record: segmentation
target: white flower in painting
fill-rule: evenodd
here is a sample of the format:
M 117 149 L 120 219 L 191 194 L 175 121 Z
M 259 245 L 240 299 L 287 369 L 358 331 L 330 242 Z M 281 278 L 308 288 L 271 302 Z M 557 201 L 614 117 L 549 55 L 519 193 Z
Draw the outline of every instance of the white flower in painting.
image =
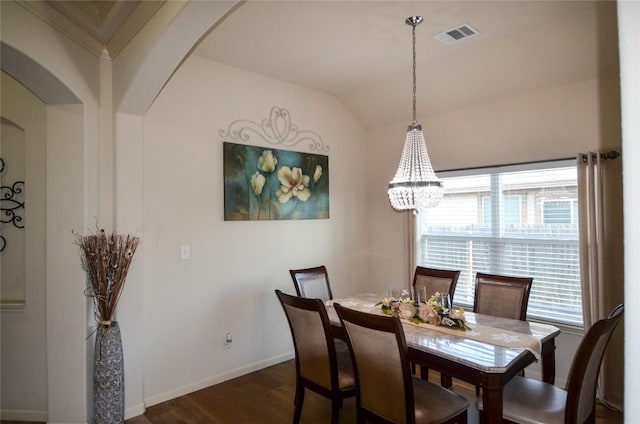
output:
M 256 196 L 260 196 L 262 192 L 265 182 L 265 178 L 261 173 L 257 172 L 252 176 L 251 181 L 251 186 Z
M 311 194 L 308 188 L 310 177 L 302 174 L 302 170 L 296 166 L 292 169 L 287 166 L 282 166 L 277 173 L 278 178 L 281 183 L 281 187 L 277 190 L 276 195 L 278 198 L 280 203 L 285 203 L 290 200 L 292 196 L 302 201 L 307 201 Z
M 322 168 L 320 165 L 316 165 L 315 171 L 313 177 L 313 178 L 314 183 L 317 182 L 320 178 L 322 174 Z
M 264 150 L 258 160 L 258 168 L 268 173 L 273 172 L 278 162 L 277 158 L 273 154 L 271 150 Z

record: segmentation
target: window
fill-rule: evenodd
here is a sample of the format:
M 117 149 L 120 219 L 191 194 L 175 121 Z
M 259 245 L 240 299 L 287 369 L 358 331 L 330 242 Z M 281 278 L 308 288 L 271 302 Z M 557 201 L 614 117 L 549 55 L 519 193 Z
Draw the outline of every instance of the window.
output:
M 543 223 L 548 224 L 566 224 L 577 223 L 578 214 L 577 201 L 576 199 L 568 199 L 564 200 L 549 200 L 543 202 Z
M 461 270 L 454 298 L 456 304 L 472 308 L 476 272 L 518 276 L 530 276 L 534 278 L 528 306 L 528 317 L 561 323 L 582 326 L 582 310 L 578 237 L 577 170 L 573 160 L 551 162 L 446 172 L 438 173 L 445 186 L 443 200 L 438 206 L 421 213 L 416 221 L 418 264 L 429 267 Z
M 503 195 L 503 203 L 501 211 L 502 215 L 502 222 L 509 224 L 520 224 L 522 219 L 521 210 L 520 197 L 516 195 Z M 483 223 L 491 224 L 491 196 L 488 195 L 483 197 L 482 195 Z

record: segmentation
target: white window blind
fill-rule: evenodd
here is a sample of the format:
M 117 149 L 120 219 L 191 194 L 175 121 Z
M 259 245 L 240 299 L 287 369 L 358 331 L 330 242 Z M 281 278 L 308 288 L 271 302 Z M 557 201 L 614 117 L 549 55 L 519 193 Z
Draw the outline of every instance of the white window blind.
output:
M 534 277 L 528 308 L 528 316 L 555 322 L 582 326 L 582 313 L 577 214 L 577 174 L 575 162 L 571 160 L 437 173 L 445 185 L 444 197 L 439 205 L 420 214 L 417 221 L 418 265 L 462 271 L 453 297 L 456 304 L 472 307 L 476 272 L 482 272 L 505 275 Z

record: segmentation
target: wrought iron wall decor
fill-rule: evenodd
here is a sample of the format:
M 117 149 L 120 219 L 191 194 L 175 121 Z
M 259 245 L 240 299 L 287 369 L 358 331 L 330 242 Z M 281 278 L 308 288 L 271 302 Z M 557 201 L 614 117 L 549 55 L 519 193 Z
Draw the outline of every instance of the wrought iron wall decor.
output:
M 13 225 L 14 227 L 22 229 L 24 228 L 23 218 L 22 214 L 24 213 L 25 205 L 22 195 L 24 188 L 24 181 L 16 181 L 12 184 L 8 185 L 2 185 L 0 188 L 0 198 L 1 212 L 0 223 Z M 7 245 L 6 238 L 0 234 L 0 252 L 4 251 Z M 0 175 L 5 172 L 5 161 L 0 157 Z
M 243 119 L 237 120 L 231 123 L 227 130 L 221 129 L 218 134 L 227 141 L 232 141 L 236 140 L 249 141 L 252 134 L 273 145 L 279 145 L 290 147 L 302 142 L 309 142 L 309 149 L 326 152 L 330 151 L 328 146 L 325 145 L 321 137 L 313 131 L 307 130 L 300 131 L 296 125 L 292 124 L 290 115 L 287 109 L 274 106 L 271 110 L 269 118 L 264 119 L 259 123 Z

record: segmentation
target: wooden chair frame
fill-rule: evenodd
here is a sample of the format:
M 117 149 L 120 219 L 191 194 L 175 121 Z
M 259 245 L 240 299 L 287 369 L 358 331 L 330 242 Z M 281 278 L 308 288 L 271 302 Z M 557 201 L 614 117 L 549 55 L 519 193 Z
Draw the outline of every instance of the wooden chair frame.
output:
M 456 287 L 460 274 L 460 270 L 448 270 L 432 268 L 417 266 L 414 275 L 412 287 L 416 287 L 418 281 L 420 276 L 433 277 L 437 278 L 441 278 L 450 280 L 450 284 L 448 293 L 450 294 L 451 301 L 453 304 L 454 295 Z
M 611 311 L 607 318 L 597 321 L 588 331 L 577 350 L 568 375 L 567 386 L 567 401 L 565 409 L 565 423 L 578 423 L 578 413 L 580 409 L 581 402 L 592 401 L 592 408 L 587 421 L 595 422 L 595 395 L 599 372 L 606 349 L 614 330 L 622 318 L 625 307 L 621 303 Z M 582 387 L 586 384 L 589 385 L 588 389 L 594 395 L 589 400 L 585 399 Z M 588 370 L 590 366 L 597 366 L 597 370 L 592 374 L 596 377 L 590 381 L 584 377 L 589 374 Z
M 450 296 L 452 305 L 454 300 L 454 295 L 456 287 L 460 274 L 460 270 L 449 270 L 432 268 L 417 266 L 414 274 L 413 283 L 414 288 L 417 286 L 421 276 L 448 279 L 450 282 L 448 292 Z M 419 363 L 420 369 L 420 374 L 421 378 L 428 380 L 429 369 L 427 365 Z M 451 377 L 443 374 L 441 374 L 441 385 L 445 387 L 452 387 L 452 382 Z M 415 369 L 415 364 L 412 364 L 412 369 Z
M 393 333 L 397 342 L 397 346 L 388 346 L 389 349 L 398 348 L 401 364 L 401 371 L 403 378 L 407 424 L 415 424 L 415 402 L 413 380 L 410 365 L 410 357 L 401 322 L 397 317 L 391 317 L 366 313 L 343 307 L 339 304 L 333 305 L 345 329 L 354 368 L 354 373 L 356 381 L 356 395 L 357 423 L 362 424 L 367 422 L 380 423 L 389 423 L 386 419 L 363 407 L 360 398 L 360 393 L 358 364 L 353 349 L 345 321 L 360 326 L 383 332 Z M 449 420 L 442 422 L 449 424 L 467 422 L 467 408 Z
M 580 344 L 574 357 L 568 377 L 566 389 L 559 388 L 551 384 L 542 382 L 538 380 L 517 376 L 505 386 L 503 402 L 505 417 L 503 421 L 508 423 L 527 422 L 538 422 L 555 420 L 567 424 L 573 424 L 594 423 L 596 418 L 595 406 L 596 389 L 599 372 L 604 354 L 613 333 L 622 318 L 624 308 L 622 304 L 614 308 L 607 318 L 597 321 L 587 332 Z M 559 404 L 564 398 L 564 409 L 559 409 Z M 481 411 L 481 423 L 483 417 L 482 404 L 478 404 Z M 529 410 L 537 416 L 526 416 Z
M 292 334 L 295 353 L 296 377 L 296 389 L 294 401 L 294 424 L 299 422 L 303 405 L 305 387 L 331 400 L 332 407 L 331 416 L 331 423 L 337 423 L 340 409 L 346 397 L 355 396 L 355 386 L 347 389 L 341 389 L 339 383 L 339 375 L 338 362 L 334 340 L 331 330 L 331 325 L 323 302 L 319 299 L 309 299 L 290 295 L 283 293 L 279 290 L 274 290 L 282 305 Z M 328 357 L 330 370 L 330 387 L 325 387 L 305 378 L 301 371 L 300 360 L 300 348 L 292 320 L 286 306 L 314 312 L 318 314 L 322 323 L 327 350 L 327 352 L 321 352 Z

